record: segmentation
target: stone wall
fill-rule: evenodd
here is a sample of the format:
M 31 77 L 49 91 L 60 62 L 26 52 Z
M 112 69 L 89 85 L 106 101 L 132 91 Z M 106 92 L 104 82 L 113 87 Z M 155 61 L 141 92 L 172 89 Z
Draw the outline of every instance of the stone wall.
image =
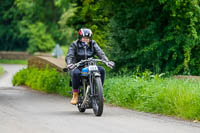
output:
M 57 71 L 62 72 L 63 72 L 63 68 L 67 67 L 66 66 L 66 64 L 64 58 L 62 58 L 58 59 L 53 57 L 37 56 L 31 56 L 33 57 L 29 58 L 28 63 L 28 67 L 35 66 L 33 67 L 42 68 L 46 68 L 47 64 L 49 67 L 56 68 Z
M 4 59 L 17 60 L 22 60 L 30 58 L 32 55 L 26 52 L 14 52 L 0 51 L 0 59 Z

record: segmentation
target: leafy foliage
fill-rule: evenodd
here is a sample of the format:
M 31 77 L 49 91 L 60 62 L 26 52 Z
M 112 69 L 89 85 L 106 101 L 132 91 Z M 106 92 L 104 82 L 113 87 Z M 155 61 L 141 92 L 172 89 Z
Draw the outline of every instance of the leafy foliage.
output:
M 133 0 L 57 0 L 53 1 L 37 0 L 14 0 L 8 1 L 5 0 L 1 1 L 0 14 L 2 17 L 0 20 L 0 50 L 29 50 L 30 52 L 41 51 L 48 51 L 54 47 L 57 42 L 62 45 L 69 44 L 76 38 L 76 31 L 82 27 L 86 27 L 91 28 L 94 34 L 93 38 L 101 47 L 105 49 L 111 60 L 116 62 L 115 72 L 125 73 L 137 70 L 144 71 L 148 69 L 154 73 L 186 74 L 191 75 L 199 75 L 200 69 L 199 46 L 200 22 L 200 4 L 198 0 Z
M 75 3 L 74 9 L 75 8 L 77 9 L 74 16 L 72 16 L 69 20 L 68 25 L 72 25 L 71 26 L 78 31 L 79 29 L 84 27 L 89 28 L 93 31 L 93 39 L 102 47 L 106 47 L 106 43 L 108 39 L 107 34 L 108 36 L 108 28 L 106 25 L 108 24 L 110 15 L 112 13 L 107 10 L 111 5 L 112 4 L 108 1 L 102 0 L 74 0 L 71 2 Z
M 55 43 L 50 34 L 46 33 L 44 32 L 46 32 L 46 28 L 44 24 L 40 22 L 37 23 L 29 26 L 30 31 L 29 31 L 30 33 L 28 34 L 29 38 L 29 45 L 30 45 L 28 49 L 29 52 L 41 51 L 46 52 L 44 51 L 49 51 L 55 47 Z
M 198 62 L 198 58 L 192 58 L 197 55 L 193 51 L 194 49 L 198 49 L 199 45 L 199 10 L 199 5 L 198 1 L 194 0 L 190 1 L 186 0 L 181 1 L 177 0 L 173 1 L 137 1 L 133 2 L 129 1 L 122 1 L 118 0 L 120 1 L 116 1 L 116 13 L 110 22 L 111 32 L 111 37 L 110 42 L 112 45 L 112 56 L 117 63 L 118 71 L 125 68 L 132 69 L 139 67 L 143 72 L 146 68 L 156 73 L 166 72 L 170 71 L 174 74 L 198 74 L 195 68 L 198 65 L 193 62 Z
M 18 25 L 17 27 L 19 20 L 20 22 L 22 15 L 23 17 L 23 13 L 22 13 L 16 9 L 16 7 L 14 4 L 14 0 L 8 0 L 10 1 L 5 0 L 1 0 L 0 3 L 0 40 L 0 50 L 14 50 L 18 51 L 22 50 L 26 50 L 26 49 L 28 46 L 27 42 L 27 38 L 24 36 L 20 36 L 20 31 Z
M 33 68 L 23 69 L 18 72 L 13 78 L 13 82 L 12 80 L 13 85 L 25 85 L 30 87 L 34 89 L 49 93 L 56 93 L 62 95 L 66 95 L 71 96 L 66 92 L 71 91 L 71 88 L 68 86 L 69 82 L 69 76 L 62 74 L 56 71 L 56 69 L 51 69 L 47 67 L 46 69 L 41 69 Z
M 199 54 L 194 54 L 198 51 L 199 41 L 199 2 L 195 0 L 190 1 L 186 0 L 181 1 L 177 0 L 173 1 L 159 0 L 148 1 L 139 0 L 135 1 L 123 0 L 84 0 L 86 1 L 76 0 L 77 6 L 77 11 L 71 22 L 75 29 L 82 27 L 90 27 L 98 37 L 93 36 L 101 46 L 105 46 L 105 43 L 110 49 L 106 51 L 116 63 L 116 71 L 133 71 L 138 68 L 142 71 L 149 69 L 155 73 L 168 72 L 174 74 L 194 74 L 198 75 L 199 67 L 199 59 L 197 58 Z
M 34 52 L 41 51 L 43 52 L 50 51 L 55 45 L 57 43 L 64 45 L 72 38 L 72 35 L 66 31 L 64 33 L 62 27 L 60 27 L 59 23 L 62 14 L 68 11 L 70 4 L 68 0 L 57 0 L 53 1 L 37 0 L 13 0 L 9 2 L 5 0 L 3 0 L 1 5 L 0 14 L 2 14 L 3 18 L 0 22 L 1 29 L 0 32 L 1 37 L 0 38 L 1 44 L 0 50 L 27 50 L 27 47 L 29 52 Z M 66 28 L 70 30 L 70 28 Z

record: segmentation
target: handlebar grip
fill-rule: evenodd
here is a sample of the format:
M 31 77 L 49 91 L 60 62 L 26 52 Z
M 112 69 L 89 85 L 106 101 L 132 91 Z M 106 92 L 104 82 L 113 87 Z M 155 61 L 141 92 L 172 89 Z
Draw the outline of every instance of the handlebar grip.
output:
M 68 68 L 63 68 L 64 73 L 65 72 L 68 72 L 69 71 Z

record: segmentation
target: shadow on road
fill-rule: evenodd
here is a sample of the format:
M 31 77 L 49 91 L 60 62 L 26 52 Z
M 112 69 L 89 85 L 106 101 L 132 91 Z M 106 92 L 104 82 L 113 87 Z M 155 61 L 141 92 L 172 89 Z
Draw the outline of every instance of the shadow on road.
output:
M 71 116 L 69 117 L 74 116 L 94 116 L 93 112 L 89 111 L 87 113 L 87 111 L 83 113 L 82 113 L 77 110 L 78 111 L 58 111 L 46 112 L 42 112 L 39 114 L 44 115 L 59 116 L 63 116 L 61 117 L 65 116 L 68 117 L 66 116 Z

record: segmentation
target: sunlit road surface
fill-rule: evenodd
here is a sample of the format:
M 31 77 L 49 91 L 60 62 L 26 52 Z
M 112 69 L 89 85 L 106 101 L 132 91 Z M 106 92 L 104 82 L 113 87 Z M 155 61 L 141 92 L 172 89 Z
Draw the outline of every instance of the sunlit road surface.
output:
M 179 120 L 173 118 L 156 115 L 145 113 L 138 112 L 111 106 L 107 105 L 104 106 L 104 114 L 100 117 L 95 117 L 92 110 L 88 110 L 84 113 L 79 113 L 77 107 L 69 104 L 70 99 L 61 96 L 49 94 L 42 93 L 29 89 L 21 87 L 13 87 L 11 83 L 12 76 L 15 72 L 24 67 L 19 65 L 2 65 L 7 72 L 0 79 L 0 133 L 200 133 L 200 123 L 195 123 L 187 121 Z

